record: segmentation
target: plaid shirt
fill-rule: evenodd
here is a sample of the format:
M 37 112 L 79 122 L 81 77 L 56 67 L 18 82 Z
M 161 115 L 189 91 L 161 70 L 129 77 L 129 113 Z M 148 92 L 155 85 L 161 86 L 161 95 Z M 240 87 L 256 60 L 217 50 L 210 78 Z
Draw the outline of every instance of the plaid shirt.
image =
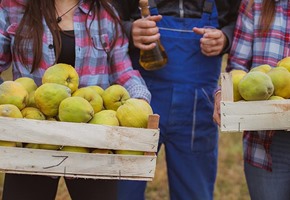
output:
M 276 1 L 276 12 L 273 24 L 267 34 L 263 35 L 261 33 L 259 23 L 258 25 L 263 0 L 255 0 L 253 6 L 249 9 L 247 8 L 248 0 L 243 0 L 241 4 L 240 11 L 236 26 L 235 35 L 231 51 L 230 52 L 228 65 L 225 71 L 229 71 L 233 69 L 240 69 L 248 71 L 252 68 L 262 64 L 268 64 L 275 68 L 278 61 L 287 56 L 289 56 L 290 40 L 290 4 L 288 0 L 282 0 Z M 273 136 L 275 131 L 245 131 L 243 136 L 244 146 L 244 160 L 255 166 L 271 171 L 272 169 L 272 161 L 270 153 L 270 148 Z
M 74 14 L 75 54 L 76 54 L 75 63 L 75 68 L 79 75 L 80 79 L 80 87 L 91 85 L 99 85 L 104 89 L 115 83 L 122 85 L 126 88 L 132 97 L 145 99 L 150 102 L 151 95 L 138 71 L 132 69 L 131 61 L 128 55 L 128 39 L 123 40 L 123 35 L 119 34 L 116 44 L 108 54 L 103 48 L 103 44 L 108 51 L 114 37 L 115 37 L 113 20 L 105 10 L 101 7 L 100 21 L 103 35 L 99 35 L 98 30 L 99 30 L 97 17 L 93 20 L 91 13 L 89 13 L 89 6 L 81 0 L 79 5 Z M 23 16 L 24 8 L 26 0 L 18 0 L 19 4 L 9 0 L 2 0 L 0 8 L 0 73 L 9 68 L 12 63 L 13 79 L 24 76 L 33 78 L 39 86 L 41 83 L 41 78 L 45 70 L 55 63 L 55 52 L 53 46 L 54 42 L 50 31 L 44 19 L 43 21 L 44 32 L 43 39 L 42 60 L 38 69 L 30 74 L 31 65 L 27 67 L 22 65 L 18 57 L 13 50 L 15 35 L 17 28 Z M 88 24 L 92 21 L 91 31 L 90 29 L 91 39 L 86 31 L 85 22 L 87 13 L 89 15 Z M 33 53 L 32 49 L 32 45 L 26 50 L 28 60 L 32 60 Z M 111 65 L 108 61 L 108 55 L 111 60 Z

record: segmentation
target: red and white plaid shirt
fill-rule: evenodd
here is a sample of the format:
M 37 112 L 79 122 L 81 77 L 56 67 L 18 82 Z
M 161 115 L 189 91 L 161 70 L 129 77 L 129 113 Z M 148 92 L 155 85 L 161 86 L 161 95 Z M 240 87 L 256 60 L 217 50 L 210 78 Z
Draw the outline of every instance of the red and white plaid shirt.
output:
M 75 68 L 79 75 L 80 79 L 80 87 L 91 85 L 98 85 L 105 89 L 110 85 L 116 83 L 124 86 L 129 92 L 132 97 L 145 99 L 150 102 L 151 96 L 139 72 L 133 69 L 128 53 L 128 39 L 123 40 L 123 35 L 120 33 L 115 45 L 109 54 L 112 63 L 108 63 L 107 54 L 102 45 L 107 44 L 106 49 L 110 48 L 111 41 L 115 37 L 113 20 L 103 7 L 101 7 L 100 20 L 103 35 L 99 36 L 99 21 L 89 13 L 89 5 L 82 0 L 75 11 L 73 19 L 74 21 L 75 47 Z M 0 74 L 12 65 L 14 79 L 25 76 L 33 78 L 39 86 L 41 83 L 41 78 L 45 70 L 55 63 L 55 53 L 53 48 L 49 48 L 54 44 L 52 35 L 44 19 L 43 22 L 44 32 L 43 37 L 42 61 L 38 69 L 31 74 L 30 72 L 31 66 L 26 67 L 22 65 L 18 57 L 13 50 L 15 35 L 18 26 L 23 16 L 24 6 L 28 0 L 17 0 L 18 4 L 13 0 L 2 0 L 0 8 Z M 90 38 L 86 31 L 85 22 L 87 13 L 89 14 L 88 23 L 92 22 L 90 33 Z M 33 53 L 31 44 L 29 49 L 27 49 L 27 59 L 32 60 Z
M 261 27 L 259 23 L 262 5 L 263 0 L 255 0 L 254 3 L 250 9 L 246 8 L 249 0 L 243 0 L 241 3 L 238 20 L 236 25 L 235 34 L 232 47 L 230 52 L 228 65 L 225 71 L 230 71 L 233 69 L 241 69 L 247 71 L 254 67 L 264 64 L 268 64 L 273 67 L 275 67 L 279 60 L 290 55 L 290 2 L 287 0 L 280 0 L 276 1 L 276 12 L 273 23 L 269 31 L 266 35 L 261 35 Z M 271 171 L 272 169 L 272 161 L 270 153 L 270 148 L 273 136 L 276 131 L 246 131 L 243 136 L 244 146 L 244 160 L 255 166 Z

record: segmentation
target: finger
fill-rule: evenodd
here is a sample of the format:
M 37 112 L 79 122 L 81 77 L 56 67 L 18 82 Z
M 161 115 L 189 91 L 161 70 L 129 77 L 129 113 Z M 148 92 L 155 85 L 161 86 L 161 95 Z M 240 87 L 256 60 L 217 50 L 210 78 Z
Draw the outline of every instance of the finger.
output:
M 221 38 L 223 34 L 220 30 L 216 29 L 207 29 L 206 28 L 205 33 L 203 36 L 204 38 L 208 38 L 217 39 Z
M 203 52 L 201 53 L 207 56 L 216 56 L 220 54 L 220 52 L 218 51 L 206 51 L 202 50 L 201 52 Z
M 139 19 L 135 21 L 134 21 L 132 25 L 132 27 L 133 31 L 135 29 L 145 29 L 152 28 L 156 27 L 156 22 L 152 20 L 143 19 Z
M 192 29 L 194 33 L 195 32 L 197 34 L 203 35 L 205 33 L 205 29 L 203 28 L 199 28 L 195 27 Z
M 153 27 L 155 28 L 137 28 L 132 30 L 132 36 L 134 40 L 134 36 L 136 38 L 146 36 L 152 36 L 156 35 L 154 36 L 159 37 L 159 31 L 158 27 Z
M 144 44 L 148 44 L 152 43 L 156 41 L 160 38 L 160 34 L 158 32 L 157 34 L 148 36 L 136 36 L 134 37 L 133 35 L 133 41 L 135 46 L 139 44 L 139 43 Z
M 215 46 L 218 44 L 219 40 L 218 39 L 206 38 L 202 38 L 201 37 L 200 42 L 202 45 Z
M 148 20 L 157 22 L 161 20 L 162 18 L 162 16 L 160 15 L 152 15 L 148 17 L 145 19 L 149 19 Z
M 135 45 L 136 47 L 142 50 L 149 50 L 153 49 L 156 45 L 156 43 L 152 43 L 148 44 L 139 43 Z

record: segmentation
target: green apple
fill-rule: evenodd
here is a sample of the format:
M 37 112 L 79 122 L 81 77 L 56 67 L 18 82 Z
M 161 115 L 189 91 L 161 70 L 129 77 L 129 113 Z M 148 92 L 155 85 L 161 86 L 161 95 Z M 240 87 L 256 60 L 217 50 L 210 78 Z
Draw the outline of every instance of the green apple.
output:
M 94 124 L 108 125 L 115 126 L 119 126 L 119 121 L 116 115 L 116 111 L 112 110 L 103 110 L 99 112 L 94 114 L 94 116 L 89 122 L 89 123 Z
M 121 126 L 130 127 L 142 128 L 146 128 L 147 127 L 149 115 L 153 114 L 153 111 L 149 103 L 148 103 L 144 100 L 140 99 L 130 98 L 122 105 L 117 109 L 117 117 L 119 121 Z
M 139 151 L 127 150 L 116 150 L 115 153 L 118 154 L 134 155 L 144 155 L 144 152 L 143 151 Z
M 66 64 L 62 63 L 58 63 L 52 66 L 47 69 L 42 77 L 42 84 L 47 83 L 55 83 L 67 86 L 68 87 L 69 87 L 72 93 L 78 89 L 79 83 L 79 76 L 77 72 L 73 66 Z
M 63 151 L 74 152 L 88 153 L 90 152 L 88 148 L 84 147 L 70 146 L 65 146 L 59 150 Z
M 89 87 L 84 87 L 76 90 L 72 95 L 73 96 L 77 96 L 82 97 L 88 101 L 92 106 L 94 110 L 94 113 L 96 113 L 102 110 L 103 108 L 103 100 L 100 94 L 95 90 Z
M 28 102 L 29 95 L 27 91 L 20 83 L 13 81 L 5 81 L 1 84 L 0 85 L 0 104 L 12 104 L 16 106 L 21 110 L 25 107 L 27 106 Z
M 35 82 L 32 78 L 28 77 L 22 77 L 18 78 L 14 81 L 20 83 L 27 91 L 29 93 L 36 90 L 37 88 L 37 86 Z
M 21 110 L 21 112 L 23 116 L 23 118 L 32 119 L 41 120 L 45 120 L 46 118 L 46 117 L 38 108 L 32 107 L 25 107 L 25 108 Z
M 23 118 L 23 116 L 19 108 L 16 106 L 12 104 L 4 104 L 0 105 L 0 116 L 3 117 L 19 118 Z
M 94 153 L 107 154 L 113 154 L 113 151 L 109 149 L 95 149 L 90 153 Z
M 130 95 L 128 91 L 122 86 L 117 84 L 109 86 L 107 89 L 105 89 L 102 95 L 103 100 L 105 109 L 110 110 L 114 110 L 116 111 L 119 107 L 120 106 L 124 104 L 126 100 L 130 99 Z
M 31 143 L 27 143 L 24 147 L 26 148 L 39 149 L 39 144 Z
M 94 109 L 90 103 L 85 99 L 82 97 L 76 96 L 72 96 L 74 97 L 69 97 L 65 99 L 60 103 L 59 108 L 59 112 L 58 117 L 60 121 L 69 122 L 86 123 L 92 119 L 94 115 Z
M 102 95 L 104 91 L 104 89 L 102 87 L 95 85 L 91 86 L 86 86 L 90 88 L 91 88 L 97 92 L 98 94 L 102 96 Z
M 16 142 L 6 141 L 0 140 L 0 146 L 13 147 L 17 147 L 17 143 Z
M 57 150 L 61 148 L 61 145 L 57 145 L 47 144 L 39 144 L 38 147 L 39 145 L 39 149 L 52 150 Z

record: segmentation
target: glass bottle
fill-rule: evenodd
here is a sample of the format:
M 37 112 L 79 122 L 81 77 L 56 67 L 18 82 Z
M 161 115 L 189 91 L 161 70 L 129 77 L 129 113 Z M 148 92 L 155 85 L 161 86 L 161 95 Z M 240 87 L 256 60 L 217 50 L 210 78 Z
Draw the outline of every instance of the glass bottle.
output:
M 157 40 L 154 48 L 150 50 L 140 50 L 140 55 L 139 62 L 142 67 L 146 70 L 156 70 L 164 67 L 164 66 L 167 62 L 167 55 L 164 48 L 161 43 L 160 40 Z M 148 2 L 148 0 L 140 0 L 139 2 L 139 6 L 141 13 L 141 17 L 144 18 L 150 16 L 150 12 Z

